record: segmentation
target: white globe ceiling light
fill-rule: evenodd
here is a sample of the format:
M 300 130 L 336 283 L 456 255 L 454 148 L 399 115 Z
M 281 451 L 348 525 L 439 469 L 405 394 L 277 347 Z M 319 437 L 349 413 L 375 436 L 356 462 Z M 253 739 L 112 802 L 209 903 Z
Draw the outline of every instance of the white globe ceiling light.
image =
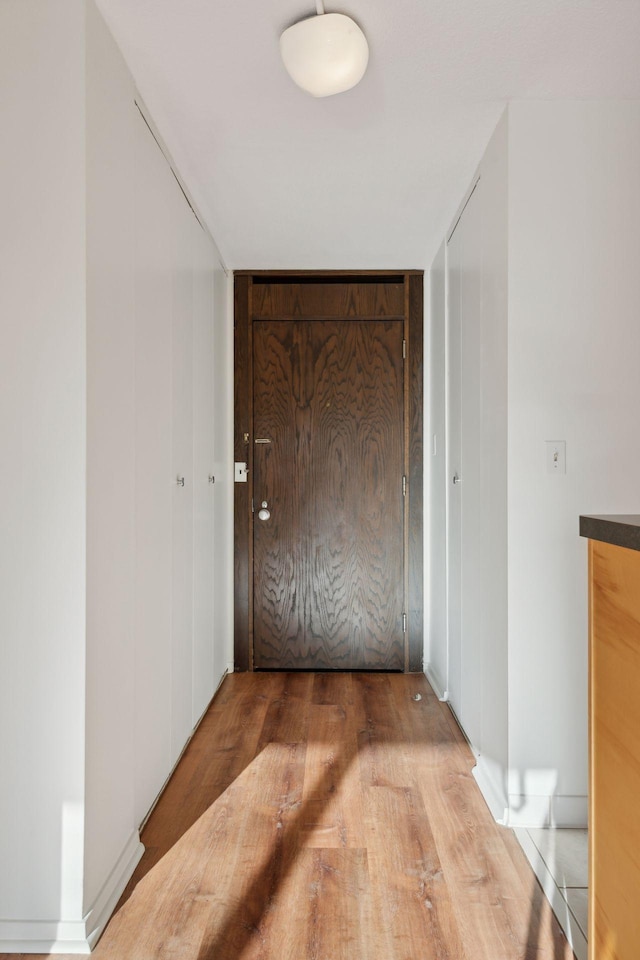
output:
M 324 97 L 343 92 L 355 86 L 362 78 L 367 68 L 369 53 L 367 41 L 360 27 L 348 16 L 336 13 L 325 14 L 320 0 L 317 3 L 318 14 L 293 25 L 283 32 L 280 39 L 280 51 L 286 69 L 296 84 L 314 97 Z

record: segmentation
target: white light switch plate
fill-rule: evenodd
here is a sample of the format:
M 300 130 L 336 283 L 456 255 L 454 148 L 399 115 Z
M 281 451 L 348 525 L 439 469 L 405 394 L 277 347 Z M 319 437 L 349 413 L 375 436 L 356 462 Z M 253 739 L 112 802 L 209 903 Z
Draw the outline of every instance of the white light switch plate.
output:
M 247 483 L 247 462 L 235 462 L 235 474 L 234 479 L 236 483 Z
M 546 454 L 547 472 L 553 474 L 566 474 L 566 441 L 546 441 Z

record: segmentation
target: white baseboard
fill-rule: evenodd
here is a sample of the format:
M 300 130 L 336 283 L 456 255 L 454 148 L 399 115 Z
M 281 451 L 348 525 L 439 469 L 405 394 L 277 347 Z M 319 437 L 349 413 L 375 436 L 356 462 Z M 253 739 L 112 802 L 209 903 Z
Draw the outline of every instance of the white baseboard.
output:
M 558 828 L 571 828 L 586 829 L 588 825 L 588 796 L 573 796 L 561 795 L 551 797 L 550 808 L 550 816 L 551 826 Z
M 550 804 L 552 797 L 548 795 L 526 794 L 509 794 L 509 804 L 507 825 L 511 827 L 522 827 L 541 828 L 550 826 Z
M 137 829 L 131 835 L 91 909 L 83 919 L 75 921 L 47 921 L 0 920 L 0 953 L 88 955 L 97 942 L 144 851 Z
M 444 685 L 438 676 L 434 671 L 431 664 L 425 664 L 424 671 L 426 677 L 437 696 L 440 701 L 444 702 L 448 702 L 449 697 Z
M 492 815 L 497 822 L 503 825 L 507 823 L 509 814 L 506 795 L 500 770 L 494 765 L 489 765 L 484 757 L 480 756 L 475 767 L 473 768 L 472 773 L 479 787 L 485 801 Z
M 134 829 L 115 865 L 91 908 L 85 916 L 86 939 L 92 949 L 102 933 L 145 850 L 140 840 L 138 831 Z
M 544 795 L 523 795 L 509 794 L 509 812 L 507 826 L 515 827 L 546 828 L 550 827 L 561 828 L 586 828 L 588 820 L 588 800 L 586 796 Z
M 47 921 L 35 921 L 1 920 L 0 925 L 0 953 L 39 954 L 90 954 L 91 948 L 86 937 L 85 921 L 67 921 L 63 922 Z

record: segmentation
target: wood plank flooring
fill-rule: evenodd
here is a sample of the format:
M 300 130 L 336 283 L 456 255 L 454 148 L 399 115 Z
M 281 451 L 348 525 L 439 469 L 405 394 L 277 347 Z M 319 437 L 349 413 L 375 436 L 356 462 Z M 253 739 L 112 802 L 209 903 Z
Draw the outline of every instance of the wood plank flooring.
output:
M 228 676 L 143 832 L 145 854 L 93 956 L 99 960 L 570 960 L 572 953 L 512 833 L 494 823 L 471 774 L 474 759 L 448 708 L 438 701 L 423 677 L 397 674 L 244 674 Z

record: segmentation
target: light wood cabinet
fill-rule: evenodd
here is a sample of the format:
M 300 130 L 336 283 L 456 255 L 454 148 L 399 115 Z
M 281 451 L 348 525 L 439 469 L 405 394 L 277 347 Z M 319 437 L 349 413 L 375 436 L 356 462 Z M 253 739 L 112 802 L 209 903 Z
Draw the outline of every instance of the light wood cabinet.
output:
M 589 539 L 590 595 L 590 801 L 589 960 L 636 960 L 640 954 L 640 554 L 638 550 Z

